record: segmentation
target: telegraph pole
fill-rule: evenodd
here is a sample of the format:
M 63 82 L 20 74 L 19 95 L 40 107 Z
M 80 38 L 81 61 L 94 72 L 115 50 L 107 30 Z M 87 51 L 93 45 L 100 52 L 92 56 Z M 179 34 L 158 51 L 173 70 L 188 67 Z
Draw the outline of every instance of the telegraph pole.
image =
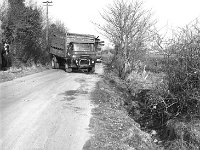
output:
M 45 4 L 46 8 L 46 38 L 47 46 L 49 46 L 49 41 L 48 37 L 49 33 L 49 24 L 48 11 L 48 7 L 53 5 L 51 5 L 52 3 L 52 1 L 44 1 L 46 2 L 42 2 Z

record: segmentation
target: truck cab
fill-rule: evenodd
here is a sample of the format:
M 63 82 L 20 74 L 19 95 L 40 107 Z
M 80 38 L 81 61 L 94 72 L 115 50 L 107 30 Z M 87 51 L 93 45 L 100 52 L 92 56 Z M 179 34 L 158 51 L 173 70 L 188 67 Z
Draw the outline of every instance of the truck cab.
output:
M 90 72 L 94 72 L 95 70 L 96 53 L 96 49 L 95 36 L 91 35 L 79 34 L 72 33 L 68 33 L 64 36 L 62 35 L 55 35 L 52 39 L 51 45 L 50 52 L 52 56 L 52 67 L 54 68 L 58 68 L 63 65 L 66 72 L 71 72 L 74 70 L 84 70 Z
M 87 70 L 89 72 L 93 72 L 95 68 L 95 64 L 96 54 L 95 50 L 94 43 L 82 43 L 72 42 L 69 44 L 68 53 L 69 57 L 68 60 L 69 68 L 76 69 Z

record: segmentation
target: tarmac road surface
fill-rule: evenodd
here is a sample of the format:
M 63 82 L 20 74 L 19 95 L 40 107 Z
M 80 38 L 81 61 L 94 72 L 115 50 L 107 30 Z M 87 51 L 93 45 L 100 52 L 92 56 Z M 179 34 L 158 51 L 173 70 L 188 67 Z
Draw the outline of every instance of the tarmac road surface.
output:
M 95 84 L 99 79 L 98 74 L 103 73 L 103 68 L 101 64 L 97 64 L 95 74 L 75 73 L 67 73 L 62 70 L 50 70 L 34 74 L 3 83 L 0 83 L 0 149 L 5 150 L 80 150 L 83 146 L 90 136 L 88 127 L 91 116 L 91 109 L 94 107 L 91 102 L 90 95 L 91 92 L 94 88 Z

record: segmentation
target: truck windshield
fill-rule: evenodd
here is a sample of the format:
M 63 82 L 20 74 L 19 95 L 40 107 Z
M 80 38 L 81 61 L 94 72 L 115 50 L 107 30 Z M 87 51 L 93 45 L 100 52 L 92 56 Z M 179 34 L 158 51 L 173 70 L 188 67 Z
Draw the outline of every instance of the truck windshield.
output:
M 93 51 L 94 49 L 94 45 L 92 44 L 87 44 L 89 43 L 84 44 L 86 43 L 82 44 L 79 44 L 75 43 L 74 46 L 74 51 Z

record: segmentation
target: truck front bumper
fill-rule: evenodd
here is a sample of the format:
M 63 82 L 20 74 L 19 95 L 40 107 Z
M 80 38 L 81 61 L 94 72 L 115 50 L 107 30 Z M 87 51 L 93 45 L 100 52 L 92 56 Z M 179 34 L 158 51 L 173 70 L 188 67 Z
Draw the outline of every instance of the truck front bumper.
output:
M 80 58 L 78 59 L 72 60 L 71 67 L 74 68 L 78 68 L 76 69 L 80 68 L 81 69 L 93 67 L 95 66 L 95 61 L 91 59 L 84 58 Z

